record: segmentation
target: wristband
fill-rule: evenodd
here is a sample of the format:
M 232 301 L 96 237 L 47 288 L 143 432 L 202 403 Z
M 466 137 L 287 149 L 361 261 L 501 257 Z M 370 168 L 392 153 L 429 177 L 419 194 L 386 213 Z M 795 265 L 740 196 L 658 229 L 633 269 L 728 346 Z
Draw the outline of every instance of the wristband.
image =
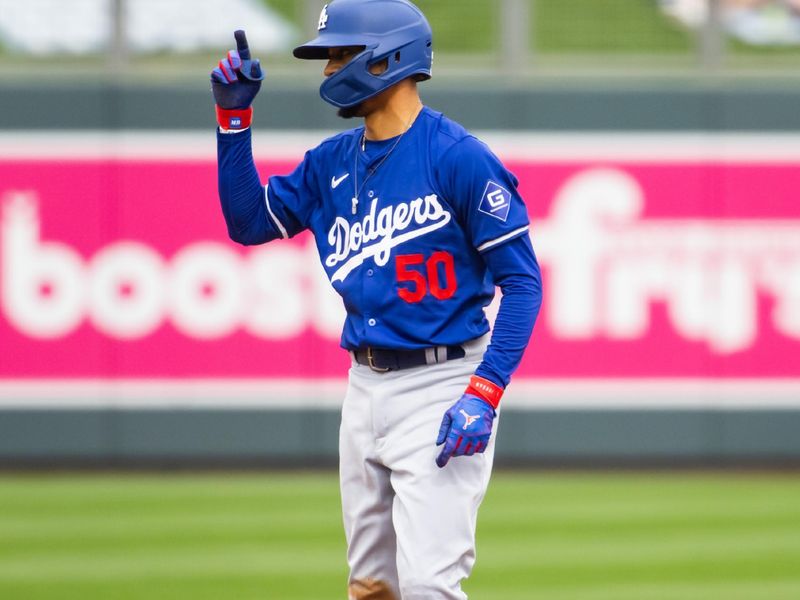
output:
M 248 107 L 244 109 L 224 109 L 217 105 L 216 106 L 217 123 L 224 129 L 233 130 L 239 130 L 248 128 L 251 124 L 253 111 L 252 107 Z
M 476 375 L 472 375 L 468 386 L 465 393 L 474 395 L 486 401 L 495 409 L 497 409 L 504 391 L 501 387 L 486 379 Z

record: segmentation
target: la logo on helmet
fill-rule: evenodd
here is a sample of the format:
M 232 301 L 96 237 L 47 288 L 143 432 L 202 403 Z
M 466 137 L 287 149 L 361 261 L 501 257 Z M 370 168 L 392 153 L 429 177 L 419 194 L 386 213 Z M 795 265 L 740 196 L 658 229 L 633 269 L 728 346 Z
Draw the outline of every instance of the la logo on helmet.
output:
M 322 30 L 326 28 L 327 23 L 328 19 L 328 12 L 327 14 L 328 3 L 322 7 L 319 19 L 318 30 Z

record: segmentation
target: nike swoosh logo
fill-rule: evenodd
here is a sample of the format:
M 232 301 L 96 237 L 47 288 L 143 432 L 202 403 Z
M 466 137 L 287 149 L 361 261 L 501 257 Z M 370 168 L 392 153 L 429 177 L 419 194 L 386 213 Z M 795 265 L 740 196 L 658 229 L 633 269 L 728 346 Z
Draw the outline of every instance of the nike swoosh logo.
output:
M 338 178 L 334 176 L 331 181 L 331 187 L 332 189 L 336 189 L 343 181 L 349 177 L 349 173 L 345 173 L 344 175 Z

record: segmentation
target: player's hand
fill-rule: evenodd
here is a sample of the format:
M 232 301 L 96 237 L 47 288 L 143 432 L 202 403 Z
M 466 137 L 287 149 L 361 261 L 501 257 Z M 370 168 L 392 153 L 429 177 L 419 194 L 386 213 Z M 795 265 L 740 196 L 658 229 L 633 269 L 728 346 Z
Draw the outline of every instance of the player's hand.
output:
M 445 466 L 451 457 L 466 455 L 467 456 L 484 452 L 489 441 L 496 412 L 488 402 L 472 394 L 464 394 L 445 414 L 442 420 L 436 445 L 445 445 L 435 461 L 440 468 Z
M 264 75 L 258 59 L 251 59 L 250 51 L 244 30 L 238 30 L 233 33 L 236 40 L 237 49 L 229 51 L 227 55 L 211 73 L 212 90 L 216 104 L 221 108 L 230 110 L 248 108 L 259 91 Z

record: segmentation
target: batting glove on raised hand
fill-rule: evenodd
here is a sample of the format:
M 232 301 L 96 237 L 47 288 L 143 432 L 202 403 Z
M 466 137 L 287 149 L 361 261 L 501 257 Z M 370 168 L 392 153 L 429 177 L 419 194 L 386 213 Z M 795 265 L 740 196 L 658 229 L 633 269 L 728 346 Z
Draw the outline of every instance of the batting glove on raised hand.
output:
M 259 59 L 251 59 L 250 51 L 244 30 L 236 30 L 234 34 L 237 46 L 237 50 L 230 50 L 227 55 L 211 73 L 212 92 L 217 106 L 217 115 L 220 126 L 227 129 L 241 129 L 249 126 L 252 115 L 251 103 L 259 91 L 264 75 Z
M 484 452 L 489 442 L 497 408 L 503 389 L 489 381 L 473 375 L 467 389 L 460 399 L 446 411 L 443 417 L 436 443 L 436 446 L 445 445 L 435 461 L 440 468 L 445 466 L 450 458 L 457 456 L 468 456 Z

